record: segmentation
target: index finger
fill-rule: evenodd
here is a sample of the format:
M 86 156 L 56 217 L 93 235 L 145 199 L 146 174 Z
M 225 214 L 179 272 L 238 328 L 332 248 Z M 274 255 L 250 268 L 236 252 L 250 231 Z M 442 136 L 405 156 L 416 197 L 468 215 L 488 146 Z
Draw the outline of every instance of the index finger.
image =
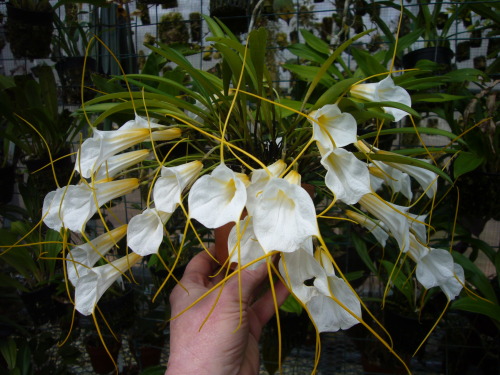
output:
M 217 263 L 213 259 L 206 251 L 202 251 L 195 256 L 191 260 L 187 265 L 183 276 L 180 282 L 192 282 L 205 285 L 210 281 L 209 278 L 217 267 Z M 208 250 L 210 254 L 214 254 L 214 248 L 212 245 Z

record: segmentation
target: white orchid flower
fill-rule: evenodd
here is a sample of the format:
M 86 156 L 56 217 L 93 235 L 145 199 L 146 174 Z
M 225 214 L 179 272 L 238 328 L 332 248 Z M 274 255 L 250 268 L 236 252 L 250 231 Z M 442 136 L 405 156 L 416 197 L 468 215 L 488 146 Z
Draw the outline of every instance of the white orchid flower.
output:
M 415 179 L 422 188 L 426 193 L 429 198 L 433 198 L 437 192 L 437 182 L 438 176 L 436 173 L 424 168 L 419 167 L 406 164 L 396 163 L 387 162 L 386 164 L 401 171 L 406 173 Z
M 143 257 L 135 253 L 129 253 L 128 255 L 107 264 L 89 269 L 85 275 L 79 278 L 75 287 L 75 309 L 84 315 L 89 315 L 93 313 L 96 305 L 101 297 L 112 284 L 124 273 L 140 260 Z
M 199 161 L 195 161 L 173 167 L 161 167 L 161 175 L 155 183 L 153 191 L 153 198 L 157 209 L 166 212 L 173 213 L 177 207 L 181 202 L 181 195 L 184 189 L 193 181 L 197 178 L 203 167 L 203 164 Z
M 127 225 L 123 225 L 97 237 L 91 241 L 77 246 L 69 251 L 66 257 L 67 276 L 71 283 L 75 286 L 79 278 L 84 276 L 87 272 L 98 260 L 103 258 L 113 247 L 114 245 L 124 237 L 127 231 Z
M 423 243 L 427 243 L 427 227 L 425 223 L 426 217 L 427 219 L 427 214 L 421 215 L 416 215 L 409 213 L 408 214 L 409 228 L 411 232 L 415 235 L 417 239 Z
M 230 258 L 230 263 L 238 263 L 242 266 L 248 264 L 261 257 L 266 253 L 256 238 L 253 227 L 253 221 L 252 217 L 248 216 L 239 222 L 239 228 L 240 232 L 238 237 L 237 228 L 235 225 L 231 230 L 228 237 L 228 246 Z M 256 269 L 261 264 L 265 262 L 265 258 L 247 267 L 250 269 Z
M 172 213 L 163 212 L 155 208 L 147 208 L 140 214 L 136 215 L 130 219 L 127 230 L 127 243 L 130 249 L 142 256 L 158 253 L 159 247 L 163 239 L 164 229 L 164 225 L 169 219 Z
M 372 219 L 365 215 L 363 215 L 351 210 L 346 210 L 345 212 L 348 217 L 367 229 L 376 239 L 381 246 L 385 247 L 387 240 L 389 236 L 385 228 L 386 228 L 385 224 L 379 220 Z
M 207 228 L 216 228 L 228 223 L 239 221 L 247 200 L 247 196 L 245 182 L 234 172 L 223 163 L 214 169 L 210 175 L 204 175 L 195 182 L 191 188 L 188 199 L 189 211 L 190 217 L 198 221 Z
M 409 248 L 408 253 L 413 260 L 414 261 L 418 264 L 419 261 L 425 256 L 429 253 L 430 249 L 420 241 L 412 234 L 410 234 L 410 244 Z
M 112 156 L 124 150 L 140 143 L 146 140 L 150 137 L 151 128 L 147 124 L 147 120 L 141 118 L 137 115 L 136 120 L 131 120 L 118 129 L 109 131 L 94 130 L 93 137 L 85 140 L 78 151 L 75 166 L 75 170 L 79 172 L 83 178 L 90 178 L 95 171 L 106 161 Z M 177 138 L 181 135 L 181 130 L 177 128 L 162 130 L 162 135 L 161 140 L 169 140 Z M 143 120 L 137 120 L 138 117 Z
M 321 163 L 327 171 L 325 178 L 325 184 L 333 193 L 336 199 L 348 204 L 356 204 L 362 196 L 371 192 L 369 171 L 366 164 L 355 157 L 353 153 L 341 148 L 336 148 L 329 151 L 322 156 Z
M 258 198 L 262 192 L 264 188 L 271 179 L 273 177 L 279 177 L 281 173 L 285 170 L 286 164 L 283 160 L 279 160 L 274 163 L 266 167 L 267 171 L 264 169 L 257 169 L 252 171 L 250 183 L 247 189 L 247 200 L 246 207 L 248 211 L 249 215 L 253 215 L 254 208 Z
M 117 174 L 126 169 L 145 160 L 150 154 L 150 150 L 138 150 L 115 155 L 111 157 L 101 165 L 95 173 L 95 181 L 106 179 L 110 179 L 114 178 Z
M 138 179 L 132 178 L 113 181 L 108 181 L 91 185 L 85 184 L 64 186 L 47 194 L 44 200 L 42 211 L 42 215 L 45 224 L 50 228 L 57 231 L 64 227 L 74 232 L 78 232 L 82 233 L 88 220 L 93 216 L 102 205 L 112 200 L 125 195 L 136 189 L 139 185 Z
M 373 194 L 365 194 L 359 201 L 362 207 L 366 209 L 369 213 L 379 219 L 384 223 L 391 234 L 396 240 L 402 252 L 406 252 L 409 247 L 409 222 L 407 216 L 408 207 L 396 205 L 386 201 L 379 197 Z
M 411 188 L 411 183 L 410 176 L 407 174 L 384 163 L 374 162 L 369 169 L 371 175 L 372 181 L 372 186 L 376 192 L 378 189 L 378 180 L 379 180 L 386 184 L 395 193 L 400 193 L 404 196 L 409 200 L 411 200 L 413 196 Z M 373 181 L 374 177 L 375 181 Z
M 120 128 L 121 130 L 142 129 L 162 129 L 167 128 L 165 127 L 167 126 L 158 124 L 156 119 L 148 118 L 150 119 L 140 116 L 136 113 L 134 119 L 130 120 L 123 124 Z
M 254 231 L 259 242 L 266 252 L 275 251 L 292 252 L 300 248 L 303 242 L 313 236 L 319 236 L 319 230 L 317 224 L 315 207 L 311 197 L 300 185 L 300 176 L 297 172 L 291 171 L 286 179 L 272 177 L 259 196 L 254 209 L 253 218 Z
M 312 255 L 303 250 L 297 250 L 296 252 L 283 254 L 279 266 L 280 272 L 283 278 L 295 296 L 304 304 L 319 332 L 333 332 L 343 329 L 347 329 L 360 322 L 355 317 L 361 318 L 361 308 L 359 300 L 345 282 L 345 281 L 331 273 L 328 275 L 324 267 L 321 266 Z M 333 296 L 352 312 L 355 316 L 347 311 L 332 298 Z M 313 280 L 311 285 L 305 282 Z M 326 267 L 332 272 L 333 267 Z
M 408 92 L 401 87 L 395 85 L 390 75 L 376 83 L 365 83 L 352 86 L 350 92 L 353 97 L 362 99 L 373 102 L 383 102 L 388 101 L 400 103 L 405 105 L 411 108 L 411 98 Z M 398 121 L 405 117 L 408 113 L 399 109 L 391 107 L 383 107 L 383 110 L 393 116 L 395 121 Z
M 427 290 L 438 285 L 446 295 L 449 300 L 453 300 L 461 292 L 464 282 L 464 271 L 462 267 L 454 262 L 452 255 L 448 251 L 441 249 L 432 249 L 417 261 L 416 274 L 417 279 Z
M 355 119 L 350 113 L 342 112 L 336 104 L 330 104 L 312 112 L 310 115 L 315 121 L 308 120 L 311 122 L 313 129 L 313 139 L 317 141 L 323 148 L 328 150 L 332 148 L 342 147 L 353 143 L 357 141 L 357 124 Z

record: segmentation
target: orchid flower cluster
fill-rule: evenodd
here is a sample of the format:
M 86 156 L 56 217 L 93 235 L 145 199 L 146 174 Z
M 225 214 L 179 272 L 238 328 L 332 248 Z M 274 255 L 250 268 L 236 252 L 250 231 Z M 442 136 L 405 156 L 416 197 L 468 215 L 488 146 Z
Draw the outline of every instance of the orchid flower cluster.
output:
M 203 89 L 195 83 L 192 88 L 185 88 L 184 94 L 194 100 L 183 101 L 172 95 L 161 111 L 157 93 L 132 95 L 133 119 L 114 130 L 93 130 L 93 134 L 80 145 L 74 168 L 80 179 L 78 184 L 61 187 L 45 196 L 43 208 L 44 223 L 50 228 L 78 233 L 86 241 L 71 248 L 65 257 L 68 278 L 75 288 L 74 308 L 84 315 L 93 314 L 98 301 L 112 284 L 144 257 L 158 254 L 164 240 L 166 224 L 176 210 L 183 210 L 188 221 L 195 220 L 208 229 L 214 229 L 229 223 L 235 223 L 227 239 L 229 260 L 225 266 L 237 264 L 237 270 L 256 267 L 279 254 L 279 265 L 273 269 L 308 313 L 318 332 L 346 329 L 362 321 L 362 302 L 336 264 L 319 229 L 318 220 L 327 220 L 318 211 L 313 198 L 302 185 L 300 162 L 305 158 L 311 166 L 311 157 L 329 192 L 329 200 L 320 204 L 343 209 L 344 215 L 339 219 L 352 221 L 364 227 L 385 247 L 390 236 L 394 239 L 404 259 L 409 258 L 416 264 L 415 276 L 424 288 L 440 287 L 450 301 L 459 294 L 464 283 L 464 272 L 447 250 L 430 248 L 425 214 L 410 213 L 411 206 L 398 205 L 381 197 L 377 192 L 382 185 L 388 186 L 394 194 L 403 194 L 410 202 L 413 198 L 412 178 L 421 186 L 420 195 L 433 198 L 437 189 L 438 173 L 426 162 L 415 164 L 403 163 L 390 152 L 381 150 L 357 137 L 358 120 L 351 112 L 342 110 L 340 102 L 344 96 L 360 105 L 379 103 L 380 112 L 398 122 L 411 110 L 411 98 L 406 90 L 396 85 L 391 74 L 375 83 L 367 83 L 362 79 L 349 87 L 337 101 L 311 110 L 297 109 L 242 89 L 242 74 L 235 76 L 233 88 L 205 72 L 185 69 L 196 79 L 215 88 L 207 101 L 194 89 Z M 287 109 L 285 116 L 297 115 L 302 142 L 293 158 L 277 158 L 269 163 L 233 144 L 227 130 L 243 108 L 237 100 L 242 96 L 253 99 L 257 106 L 274 106 Z M 146 208 L 127 223 L 92 239 L 86 235 L 86 225 L 108 202 L 131 193 L 141 185 L 148 186 L 150 193 Z M 159 160 L 154 146 L 159 142 L 177 144 L 190 137 L 210 139 L 213 148 L 201 149 L 198 157 Z M 129 251 L 126 256 L 102 265 L 95 265 L 125 236 Z M 146 161 L 152 170 L 147 179 L 125 178 L 130 168 L 140 166 Z M 241 137 L 265 138 L 260 127 L 241 129 Z M 249 109 L 243 122 L 262 123 L 265 119 L 252 117 Z M 242 47 L 234 52 L 245 67 L 246 50 Z M 171 51 L 170 55 L 182 68 L 187 63 Z M 232 156 L 232 161 L 241 162 L 240 169 L 226 161 L 225 153 Z M 150 107 L 139 115 L 137 109 L 141 103 Z M 219 113 L 225 102 L 230 104 L 226 113 Z M 112 103 L 109 114 L 122 104 Z M 287 148 L 286 139 L 280 139 L 281 148 Z M 94 103 L 112 98 L 94 98 Z M 243 156 L 253 161 L 253 166 L 243 160 Z M 255 87 L 262 87 L 262 82 L 254 80 Z M 160 125 L 162 115 L 168 125 Z M 220 157 L 214 156 L 216 148 L 220 150 Z M 92 111 L 92 102 L 87 104 L 87 110 Z

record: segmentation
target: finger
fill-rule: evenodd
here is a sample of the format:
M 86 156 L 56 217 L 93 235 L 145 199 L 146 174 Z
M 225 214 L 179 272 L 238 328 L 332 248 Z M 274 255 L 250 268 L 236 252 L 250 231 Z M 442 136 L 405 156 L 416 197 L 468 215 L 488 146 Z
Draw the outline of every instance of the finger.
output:
M 240 270 L 236 269 L 233 274 L 230 281 L 226 284 L 227 292 L 233 295 L 239 296 L 239 289 L 241 284 L 241 298 L 243 302 L 248 304 L 250 300 L 267 276 L 267 265 L 264 263 L 254 270 L 246 269 Z
M 209 277 L 217 266 L 217 264 L 209 254 L 205 251 L 201 251 L 190 261 L 186 267 L 184 274 L 181 280 L 184 283 L 190 282 L 206 284 L 209 280 Z M 215 248 L 211 247 L 207 250 L 212 254 L 214 253 L 214 249 Z
M 279 280 L 274 284 L 275 299 L 271 289 L 267 290 L 252 306 L 252 308 L 262 325 L 262 326 L 266 324 L 269 320 L 275 314 L 277 307 L 281 306 L 290 294 L 290 293 L 286 286 Z

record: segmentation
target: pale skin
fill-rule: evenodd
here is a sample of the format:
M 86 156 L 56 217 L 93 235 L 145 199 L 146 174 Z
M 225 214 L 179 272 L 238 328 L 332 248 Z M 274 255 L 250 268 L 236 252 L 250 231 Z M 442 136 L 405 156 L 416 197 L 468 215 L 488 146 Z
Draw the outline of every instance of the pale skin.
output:
M 181 280 L 184 289 L 178 285 L 173 289 L 170 298 L 172 317 L 178 316 L 170 322 L 170 354 L 166 375 L 254 375 L 259 373 L 259 350 L 258 343 L 263 327 L 275 313 L 275 303 L 270 288 L 260 295 L 262 285 L 269 285 L 268 267 L 264 264 L 255 270 L 241 270 L 241 305 L 238 276 L 236 275 L 227 281 L 217 302 L 218 288 L 179 316 L 181 312 L 209 290 L 221 280 L 222 276 L 212 277 L 216 272 L 218 265 L 204 250 L 190 261 Z M 284 302 L 289 293 L 281 282 L 277 282 L 274 287 L 278 305 Z M 215 303 L 215 308 L 204 325 L 203 323 Z

